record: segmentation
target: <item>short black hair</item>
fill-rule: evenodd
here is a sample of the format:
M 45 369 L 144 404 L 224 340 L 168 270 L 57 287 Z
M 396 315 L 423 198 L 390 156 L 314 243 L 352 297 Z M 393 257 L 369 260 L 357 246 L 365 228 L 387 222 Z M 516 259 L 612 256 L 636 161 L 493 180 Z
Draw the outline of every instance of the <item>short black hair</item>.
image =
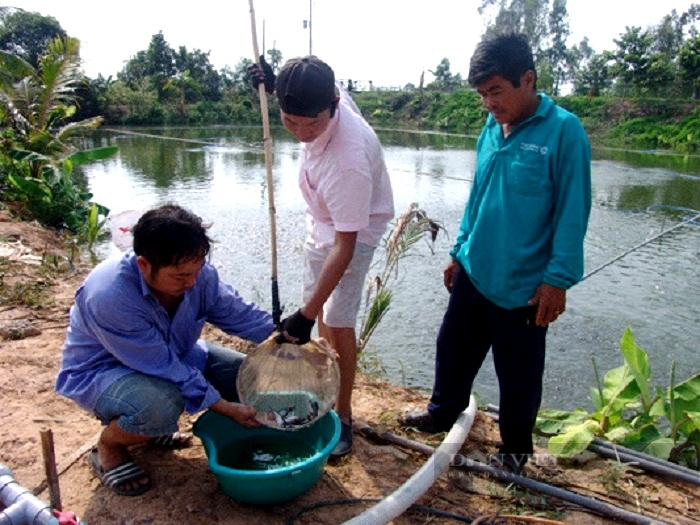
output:
M 206 258 L 211 248 L 211 241 L 206 232 L 207 228 L 203 223 L 201 218 L 177 204 L 166 204 L 145 212 L 132 229 L 133 237 L 133 249 L 136 254 L 145 258 L 151 265 L 154 272 L 165 266 L 177 265 L 181 263 Z
M 520 80 L 523 74 L 531 69 L 535 75 L 535 86 L 537 75 L 532 52 L 527 38 L 524 34 L 516 33 L 504 33 L 485 37 L 477 46 L 471 58 L 469 70 L 468 81 L 471 86 L 475 88 L 497 75 L 502 77 L 511 82 L 515 88 L 520 87 Z

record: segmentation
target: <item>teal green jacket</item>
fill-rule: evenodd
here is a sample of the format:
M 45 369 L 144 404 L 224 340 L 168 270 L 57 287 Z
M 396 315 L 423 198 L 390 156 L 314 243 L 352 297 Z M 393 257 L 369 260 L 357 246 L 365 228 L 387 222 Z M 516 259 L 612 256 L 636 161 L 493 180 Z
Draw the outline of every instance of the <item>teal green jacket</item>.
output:
M 479 291 L 492 302 L 507 309 L 525 306 L 540 284 L 545 283 L 567 290 L 582 278 L 584 261 L 583 246 L 591 205 L 590 145 L 582 125 L 576 116 L 559 107 L 546 95 L 540 94 L 540 104 L 535 114 L 515 127 L 507 138 L 503 137 L 501 127 L 490 114 L 477 143 L 477 163 L 474 181 L 462 219 L 459 232 L 450 255 L 462 265 Z

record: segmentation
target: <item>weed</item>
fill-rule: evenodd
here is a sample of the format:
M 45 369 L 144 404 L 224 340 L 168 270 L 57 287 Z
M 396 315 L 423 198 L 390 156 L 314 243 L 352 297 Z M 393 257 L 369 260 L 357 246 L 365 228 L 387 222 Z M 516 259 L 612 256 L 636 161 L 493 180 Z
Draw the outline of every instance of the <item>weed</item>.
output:
M 46 295 L 47 290 L 52 284 L 56 275 L 60 270 L 51 266 L 45 262 L 41 264 L 38 276 L 29 278 L 25 274 L 23 265 L 6 259 L 0 259 L 0 306 L 22 306 L 30 308 L 40 308 L 52 303 L 52 299 Z
M 386 376 L 386 371 L 378 355 L 373 352 L 363 351 L 358 356 L 357 366 L 364 374 L 373 379 L 379 379 Z

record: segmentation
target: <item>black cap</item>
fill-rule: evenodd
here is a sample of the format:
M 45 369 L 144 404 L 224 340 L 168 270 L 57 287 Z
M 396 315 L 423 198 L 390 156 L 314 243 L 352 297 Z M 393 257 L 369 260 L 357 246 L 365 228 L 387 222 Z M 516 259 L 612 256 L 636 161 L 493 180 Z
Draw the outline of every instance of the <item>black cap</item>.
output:
M 315 56 L 311 55 L 301 58 L 297 58 L 287 61 L 280 71 L 276 81 L 275 89 L 280 107 L 283 112 L 294 115 L 308 117 L 315 117 L 322 111 L 331 107 L 337 96 L 334 72 L 327 64 Z

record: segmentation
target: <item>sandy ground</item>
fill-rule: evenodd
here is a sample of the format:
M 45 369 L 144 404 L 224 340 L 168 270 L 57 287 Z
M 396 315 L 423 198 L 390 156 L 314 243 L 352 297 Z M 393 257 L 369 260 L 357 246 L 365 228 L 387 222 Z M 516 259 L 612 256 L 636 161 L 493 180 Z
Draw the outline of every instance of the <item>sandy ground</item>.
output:
M 117 525 L 207 523 L 248 524 L 341 524 L 374 504 L 363 500 L 386 497 L 422 467 L 427 457 L 414 450 L 365 438 L 356 428 L 354 454 L 326 467 L 318 482 L 306 493 L 292 501 L 272 506 L 255 506 L 238 503 L 223 493 L 209 468 L 201 442 L 195 438 L 192 448 L 168 452 L 145 446 L 134 450 L 134 458 L 150 473 L 155 487 L 143 496 L 132 498 L 118 496 L 101 485 L 85 460 L 100 431 L 98 421 L 55 393 L 53 387 L 73 293 L 90 268 L 87 256 L 68 264 L 70 257 L 57 237 L 34 224 L 12 221 L 6 212 L 0 212 L 0 403 L 0 463 L 10 468 L 19 484 L 33 491 L 43 502 L 51 501 L 46 479 L 40 432 L 52 430 L 62 508 L 76 513 L 83 523 Z M 588 455 L 578 460 L 527 466 L 525 476 L 667 523 L 686 525 L 700 522 L 700 491 L 695 487 Z M 563 523 L 587 525 L 621 523 L 558 499 L 454 467 L 416 501 L 418 505 L 475 519 L 475 523 Z M 381 432 L 388 432 L 436 447 L 442 438 L 400 430 L 394 421 L 400 412 L 424 407 L 425 399 L 421 394 L 361 375 L 357 381 L 354 402 L 355 421 L 365 422 Z M 479 411 L 462 453 L 492 454 L 499 438 L 497 426 L 491 417 Z M 426 509 L 406 512 L 391 524 L 458 523 L 454 518 L 433 516 Z M 212 329 L 207 336 L 219 342 L 236 344 L 235 340 Z M 198 415 L 182 417 L 181 430 L 189 430 Z M 334 500 L 352 500 L 334 505 L 319 505 Z

